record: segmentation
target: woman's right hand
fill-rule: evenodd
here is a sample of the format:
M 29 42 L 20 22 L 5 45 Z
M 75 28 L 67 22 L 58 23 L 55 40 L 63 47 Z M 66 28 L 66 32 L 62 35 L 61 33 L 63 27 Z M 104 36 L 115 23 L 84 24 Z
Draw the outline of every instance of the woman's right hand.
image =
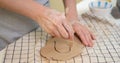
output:
M 0 8 L 2 8 L 15 12 L 24 16 L 26 16 L 32 19 L 38 23 L 44 30 L 53 36 L 57 37 L 68 38 L 72 39 L 74 35 L 73 33 L 74 33 L 71 25 L 68 23 L 67 22 L 64 14 L 61 13 L 52 9 L 46 7 L 32 0 L 0 0 Z M 15 4 L 10 4 L 10 3 L 14 3 Z
M 53 36 L 62 38 L 69 39 L 73 40 L 74 36 L 74 32 L 72 27 L 68 21 L 65 21 L 68 19 L 66 19 L 64 14 L 55 10 L 51 9 L 45 11 L 41 11 L 45 13 L 39 15 L 39 12 L 38 15 L 37 14 L 35 21 L 36 19 L 38 23 L 45 31 Z

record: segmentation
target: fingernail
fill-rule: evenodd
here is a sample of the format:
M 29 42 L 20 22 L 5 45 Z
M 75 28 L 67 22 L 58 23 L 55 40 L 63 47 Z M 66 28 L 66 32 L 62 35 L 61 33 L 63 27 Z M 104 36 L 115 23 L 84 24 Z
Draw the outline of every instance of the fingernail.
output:
M 70 35 L 66 34 L 65 33 L 64 38 L 68 39 L 70 37 L 68 36 Z
M 90 44 L 89 43 L 89 47 L 92 47 L 94 45 Z
M 88 43 L 85 43 L 85 46 L 89 46 Z
M 68 37 L 71 39 L 69 40 L 74 40 L 74 35 L 72 37 Z
M 93 47 L 93 43 L 91 43 L 90 42 L 89 47 Z
M 93 40 L 97 39 L 95 38 L 97 37 L 93 36 Z

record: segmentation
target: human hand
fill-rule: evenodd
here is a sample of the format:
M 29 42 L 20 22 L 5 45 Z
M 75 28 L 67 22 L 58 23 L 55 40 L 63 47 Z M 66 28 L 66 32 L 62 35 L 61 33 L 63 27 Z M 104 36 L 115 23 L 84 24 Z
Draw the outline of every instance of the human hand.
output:
M 93 32 L 91 32 L 87 29 L 88 28 L 83 25 L 79 23 L 81 22 L 77 21 L 72 21 L 71 23 L 74 30 L 77 35 L 81 40 L 84 45 L 87 46 L 92 47 L 93 45 L 93 41 L 91 40 L 95 40 L 95 36 L 91 33 Z
M 32 0 L 0 0 L 0 8 L 4 8 L 8 10 L 12 11 L 27 17 L 34 20 L 35 21 L 47 32 L 53 36 L 58 37 L 67 38 L 72 39 L 74 34 L 72 27 L 68 22 L 67 24 L 67 21 L 64 15 L 65 14 L 62 14 L 59 12 L 44 6 Z M 15 3 L 13 4 L 8 4 L 10 3 Z
M 38 23 L 45 31 L 53 36 L 62 38 L 71 39 L 71 41 L 74 37 L 74 32 L 72 26 L 68 23 L 67 19 L 66 19 L 64 14 L 59 12 L 52 9 L 48 9 L 50 10 L 44 11 L 44 14 L 37 16 L 38 17 L 34 20 L 37 20 Z

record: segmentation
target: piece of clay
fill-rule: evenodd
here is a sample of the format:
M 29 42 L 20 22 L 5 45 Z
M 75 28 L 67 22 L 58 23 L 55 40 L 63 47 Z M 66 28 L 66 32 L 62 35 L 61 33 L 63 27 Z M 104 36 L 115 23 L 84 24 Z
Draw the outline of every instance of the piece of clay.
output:
M 45 46 L 40 50 L 40 54 L 44 57 L 48 59 L 57 60 L 66 60 L 76 56 L 80 54 L 82 51 L 84 47 L 84 46 L 77 37 L 75 37 L 75 41 L 72 41 L 59 38 L 55 38 L 49 39 Z

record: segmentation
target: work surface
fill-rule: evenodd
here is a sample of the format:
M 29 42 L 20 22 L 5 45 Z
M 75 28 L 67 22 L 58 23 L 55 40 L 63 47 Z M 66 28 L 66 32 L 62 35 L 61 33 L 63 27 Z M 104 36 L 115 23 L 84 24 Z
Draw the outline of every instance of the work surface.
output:
M 86 47 L 82 54 L 75 57 L 69 60 L 65 61 L 51 61 L 41 57 L 39 53 L 40 49 L 45 45 L 46 40 L 48 40 L 50 36 L 41 29 L 39 29 L 28 34 L 24 36 L 14 43 L 8 46 L 6 50 L 4 61 L 4 63 L 120 63 L 120 27 L 118 26 L 113 25 L 112 27 L 109 23 L 102 22 L 104 21 L 102 19 L 98 19 L 94 17 L 89 16 L 89 15 L 86 14 L 82 16 L 83 19 L 79 21 L 83 24 L 90 28 L 92 32 L 96 35 L 96 40 L 94 41 L 95 43 L 93 47 L 92 48 L 90 47 Z

